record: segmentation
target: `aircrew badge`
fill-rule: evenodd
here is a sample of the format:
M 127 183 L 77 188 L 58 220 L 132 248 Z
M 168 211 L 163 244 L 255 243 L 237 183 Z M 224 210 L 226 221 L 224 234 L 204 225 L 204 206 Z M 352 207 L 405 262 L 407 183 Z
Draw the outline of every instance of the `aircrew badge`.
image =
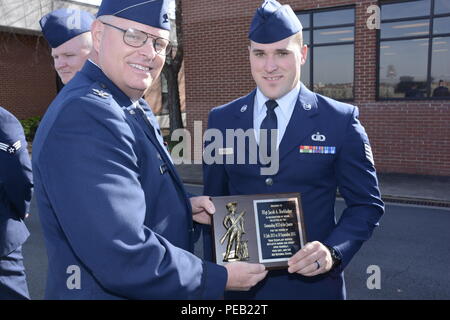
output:
M 322 142 L 326 140 L 326 139 L 325 135 L 320 134 L 320 132 L 316 132 L 318 133 L 312 135 L 311 137 L 313 141 L 315 141 Z

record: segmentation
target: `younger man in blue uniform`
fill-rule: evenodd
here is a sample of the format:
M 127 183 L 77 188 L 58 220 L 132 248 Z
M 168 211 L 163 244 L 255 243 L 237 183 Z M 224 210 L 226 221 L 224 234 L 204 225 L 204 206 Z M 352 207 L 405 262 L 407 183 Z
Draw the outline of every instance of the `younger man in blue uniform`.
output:
M 88 12 L 81 10 L 69 8 L 63 8 L 51 12 L 41 18 L 39 22 L 44 36 L 52 48 L 51 53 L 54 60 L 54 66 L 63 84 L 69 82 L 82 67 L 88 58 L 92 51 L 92 39 L 90 31 L 91 26 L 94 19 L 93 15 Z
M 289 5 L 284 6 L 273 0 L 266 0 L 256 11 L 249 32 L 250 45 L 249 50 L 251 70 L 257 88 L 246 96 L 212 110 L 209 116 L 208 128 L 220 130 L 225 137 L 227 129 L 253 130 L 249 140 L 259 144 L 258 149 L 261 156 L 258 163 L 239 164 L 237 159 L 242 159 L 242 152 L 249 160 L 250 147 L 241 149 L 226 145 L 217 150 L 215 157 L 223 155 L 222 164 L 216 163 L 204 166 L 204 193 L 211 196 L 301 192 L 308 243 L 289 260 L 289 268 L 285 270 L 270 271 L 268 276 L 250 291 L 242 293 L 227 293 L 228 298 L 243 299 L 345 299 L 345 285 L 342 271 L 364 242 L 370 237 L 384 210 L 380 195 L 369 141 L 364 129 L 359 121 L 357 108 L 311 92 L 300 81 L 300 70 L 307 57 L 307 47 L 302 44 L 302 25 Z M 348 205 L 336 224 L 334 208 L 337 187 Z M 272 163 L 267 166 L 266 159 L 272 159 Z M 227 163 L 231 157 L 234 161 Z M 263 157 L 266 153 L 271 157 Z
M 103 0 L 92 28 L 94 49 L 98 54 L 98 59 L 88 61 L 80 72 L 63 89 L 49 108 L 39 127 L 33 146 L 33 164 L 36 180 L 36 196 L 48 252 L 49 264 L 46 297 L 52 299 L 214 299 L 222 297 L 225 289 L 247 290 L 267 275 L 264 266 L 258 264 L 234 263 L 224 267 L 201 260 L 192 254 L 193 244 L 193 219 L 199 222 L 208 222 L 214 207 L 207 197 L 187 198 L 183 185 L 162 142 L 149 107 L 141 97 L 160 73 L 169 50 L 169 22 L 167 14 L 168 1 L 116 0 Z
M 29 299 L 29 296 L 22 256 L 22 245 L 28 237 L 29 233 L 23 221 L 28 212 L 32 194 L 33 185 L 30 160 L 27 149 L 27 145 L 23 129 L 19 121 L 5 109 L 0 107 L 0 300 L 7 299 Z

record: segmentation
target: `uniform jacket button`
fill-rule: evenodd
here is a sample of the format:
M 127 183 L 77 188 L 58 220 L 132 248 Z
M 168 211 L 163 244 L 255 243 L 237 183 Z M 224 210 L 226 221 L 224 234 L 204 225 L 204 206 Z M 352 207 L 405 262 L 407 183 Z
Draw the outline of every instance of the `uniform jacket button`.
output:
M 271 178 L 267 178 L 265 181 L 266 185 L 268 186 L 272 186 L 273 184 L 273 179 Z

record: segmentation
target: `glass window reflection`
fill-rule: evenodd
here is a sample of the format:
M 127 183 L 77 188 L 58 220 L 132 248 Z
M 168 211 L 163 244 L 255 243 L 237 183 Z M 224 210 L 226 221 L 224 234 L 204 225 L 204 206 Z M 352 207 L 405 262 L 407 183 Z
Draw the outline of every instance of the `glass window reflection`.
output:
M 381 6 L 381 19 L 385 20 L 389 19 L 393 19 L 413 17 L 425 16 L 430 14 L 431 6 L 431 0 L 419 0 L 417 1 L 411 1 L 399 3 L 388 4 Z
M 380 45 L 380 69 L 379 76 L 380 80 L 379 89 L 379 94 L 380 98 L 419 98 L 426 97 L 427 87 L 427 68 L 428 46 L 428 39 L 416 39 L 412 40 L 392 41 L 383 41 Z
M 433 33 L 435 34 L 439 34 L 450 33 L 450 17 L 444 17 L 442 18 L 436 18 L 434 19 L 433 28 Z
M 450 13 L 450 0 L 435 0 L 435 8 L 434 13 L 437 14 L 443 14 Z
M 309 56 L 310 52 L 308 52 L 308 56 L 306 61 L 304 65 L 301 68 L 301 79 L 302 83 L 310 89 L 311 89 L 310 84 L 310 60 Z
M 433 40 L 432 55 L 431 80 L 431 89 L 432 97 L 438 98 L 443 97 L 450 97 L 450 91 L 449 93 L 450 83 L 450 37 L 434 38 Z
M 346 27 L 342 28 L 330 28 L 315 30 L 314 33 L 314 42 L 317 44 L 328 43 L 343 42 L 354 41 L 354 27 Z
M 354 24 L 354 9 L 347 9 L 345 10 L 340 10 L 320 12 L 314 13 L 314 27 L 328 26 L 344 24 Z
M 321 10 L 297 14 L 304 27 L 303 35 L 304 43 L 308 45 L 308 58 L 302 67 L 301 72 L 301 81 L 310 89 L 316 92 L 341 100 L 349 100 L 353 99 L 354 68 L 354 60 L 355 12 L 354 8 L 339 9 L 332 11 L 329 10 L 325 11 Z
M 302 25 L 303 29 L 311 28 L 310 27 L 310 14 L 297 14 L 297 16 L 299 19 Z
M 354 58 L 354 45 L 340 45 L 338 46 L 332 46 L 316 47 L 314 50 L 314 64 L 313 68 L 314 76 L 314 92 L 328 96 L 337 99 L 353 99 Z
M 405 37 L 422 36 L 427 36 L 429 33 L 429 19 L 423 20 L 415 20 L 399 22 L 387 23 L 382 23 L 381 27 L 381 31 L 380 35 L 382 39 L 389 38 Z
M 303 43 L 309 46 L 310 44 L 310 31 L 303 31 Z

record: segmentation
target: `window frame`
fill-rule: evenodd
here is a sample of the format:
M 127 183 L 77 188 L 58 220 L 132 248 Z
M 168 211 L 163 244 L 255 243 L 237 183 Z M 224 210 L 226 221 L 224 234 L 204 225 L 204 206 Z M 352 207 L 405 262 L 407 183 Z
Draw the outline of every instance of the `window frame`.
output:
M 431 70 L 433 42 L 434 38 L 450 37 L 450 33 L 433 34 L 434 24 L 434 18 L 450 17 L 450 13 L 439 14 L 435 14 L 435 0 L 430 0 L 430 15 L 424 15 L 404 18 L 390 19 L 383 19 L 380 16 L 380 29 L 377 30 L 377 49 L 376 60 L 376 101 L 420 101 L 443 100 L 450 100 L 450 97 L 431 97 Z M 426 84 L 426 97 L 380 97 L 380 84 L 381 46 L 383 42 L 391 41 L 414 40 L 417 39 L 428 39 L 427 65 Z M 412 21 L 415 20 L 427 20 L 429 23 L 428 36 L 412 36 L 387 38 L 381 39 L 381 25 L 384 23 L 401 22 Z M 381 7 L 384 5 L 413 2 L 415 0 L 396 0 L 392 1 L 386 0 L 388 1 L 380 1 L 379 4 L 381 14 Z
M 303 35 L 305 31 L 309 32 L 308 54 L 309 64 L 309 80 L 310 84 L 309 89 L 314 92 L 314 48 L 341 45 L 353 45 L 353 68 L 352 91 L 352 98 L 348 99 L 338 99 L 331 97 L 333 99 L 344 102 L 355 102 L 355 84 L 356 75 L 355 52 L 356 23 L 357 19 L 356 14 L 356 5 L 346 5 L 344 6 L 334 7 L 319 9 L 314 9 L 295 11 L 296 16 L 309 14 L 310 25 L 307 28 L 303 27 L 302 34 Z M 353 41 L 331 42 L 326 43 L 314 44 L 314 31 L 326 29 L 338 28 L 342 28 L 344 27 L 353 27 Z M 314 27 L 314 19 L 313 17 L 315 13 L 328 12 L 344 10 L 347 10 L 352 8 L 353 12 L 353 23 L 336 24 L 324 26 Z

